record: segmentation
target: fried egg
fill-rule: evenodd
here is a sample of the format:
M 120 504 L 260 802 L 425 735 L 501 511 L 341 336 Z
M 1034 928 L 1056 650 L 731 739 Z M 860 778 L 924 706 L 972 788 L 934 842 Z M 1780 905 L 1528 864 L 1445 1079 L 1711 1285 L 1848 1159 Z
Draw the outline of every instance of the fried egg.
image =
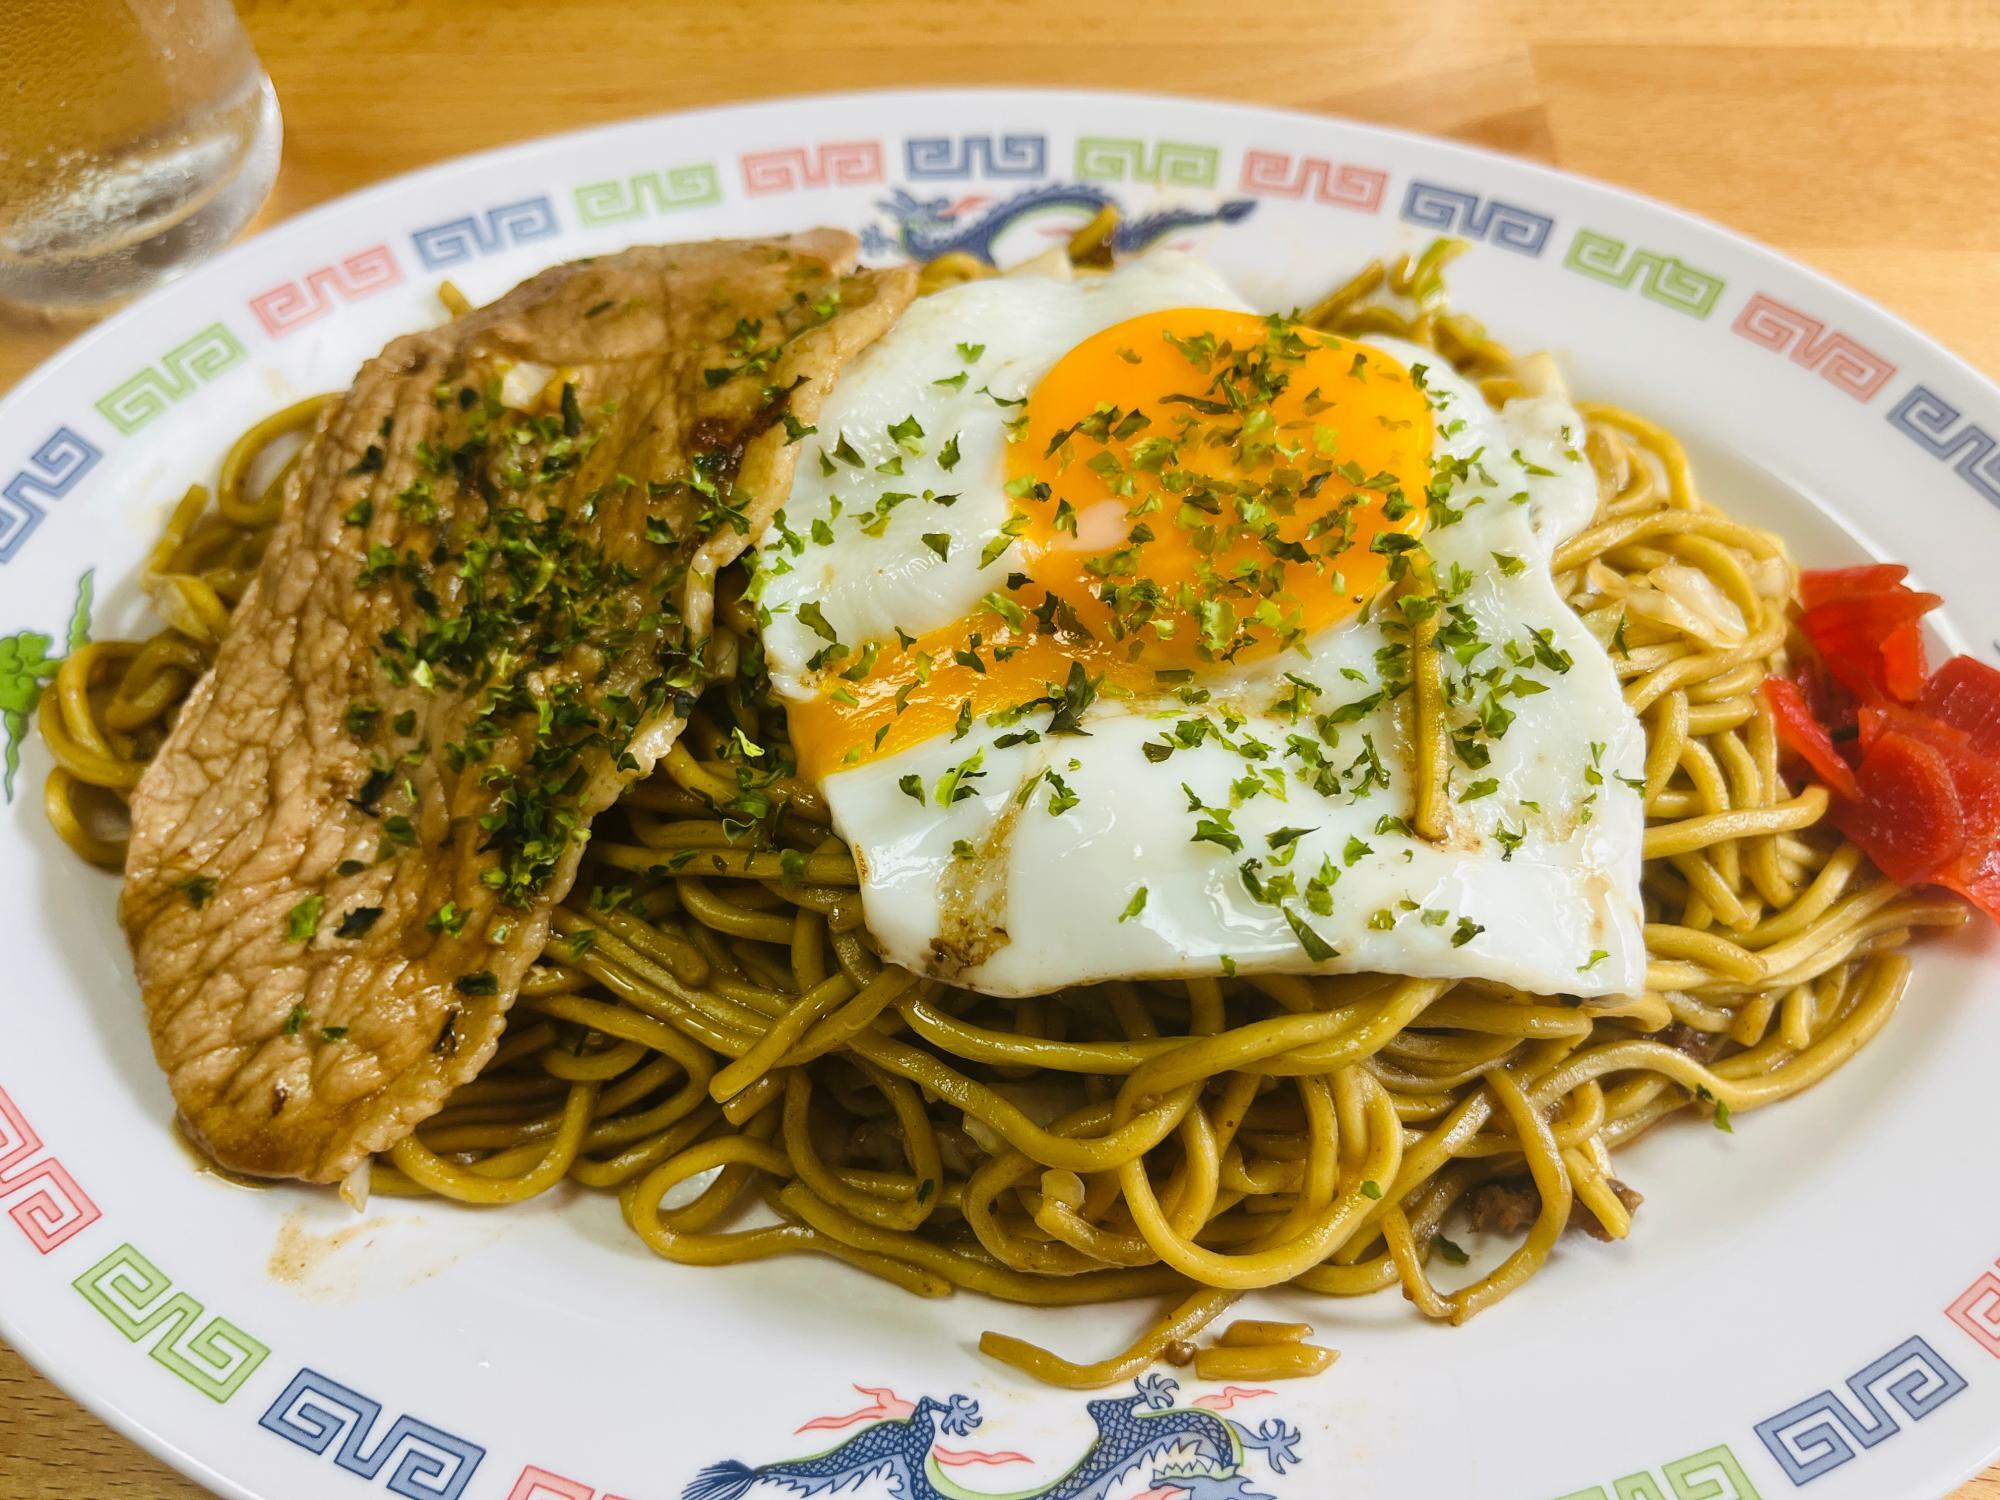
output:
M 1516 398 L 1497 408 L 1434 353 L 1387 337 L 1358 342 L 1257 313 L 1205 264 L 1162 251 L 1095 279 L 1023 276 L 974 281 L 925 297 L 846 371 L 809 434 L 785 509 L 760 541 L 751 588 L 801 774 L 820 786 L 859 866 L 866 921 L 886 959 L 989 994 L 1025 995 L 1112 978 L 1363 971 L 1500 981 L 1538 994 L 1629 994 L 1644 984 L 1639 888 L 1644 742 L 1606 651 L 1562 601 L 1551 573 L 1553 554 L 1595 511 L 1581 416 L 1559 395 Z M 1445 731 L 1442 819 L 1418 836 L 1415 670 L 1423 652 L 1440 665 Z

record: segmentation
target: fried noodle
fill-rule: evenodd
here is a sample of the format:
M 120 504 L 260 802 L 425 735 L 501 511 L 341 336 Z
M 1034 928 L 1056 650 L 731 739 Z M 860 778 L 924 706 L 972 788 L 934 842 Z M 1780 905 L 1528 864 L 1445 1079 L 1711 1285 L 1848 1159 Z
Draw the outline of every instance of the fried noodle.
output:
M 1631 412 L 1586 402 L 1587 454 L 1599 483 L 1596 517 L 1555 555 L 1556 584 L 1606 648 L 1645 731 L 1645 994 L 1626 1003 L 1531 995 L 1497 983 L 1369 975 L 1114 982 L 1023 1000 L 995 1000 L 881 964 L 864 927 L 855 866 L 815 789 L 738 748 L 787 746 L 783 709 L 766 691 L 740 577 L 719 591 L 717 659 L 739 669 L 706 691 L 672 754 L 597 824 L 587 860 L 487 1070 L 371 1168 L 371 1191 L 503 1205 L 571 1181 L 616 1195 L 630 1228 L 662 1258 L 707 1266 L 803 1252 L 832 1256 L 925 1297 L 962 1289 L 1044 1307 L 1144 1298 L 1164 1305 L 1124 1351 L 1083 1363 L 998 1332 L 980 1344 L 990 1356 L 1057 1386 L 1107 1386 L 1167 1357 L 1215 1378 L 1272 1379 L 1324 1369 L 1333 1353 L 1302 1342 L 1303 1325 L 1239 1324 L 1197 1356 L 1189 1341 L 1247 1292 L 1271 1286 L 1346 1298 L 1397 1286 L 1426 1317 L 1460 1323 L 1516 1289 L 1540 1268 L 1572 1221 L 1615 1240 L 1632 1221 L 1610 1154 L 1669 1116 L 1694 1110 L 1721 1123 L 1817 1083 L 1883 1028 L 1905 989 L 1912 930 L 1962 921 L 1957 901 L 1901 890 L 1820 824 L 1827 794 L 1787 782 L 1761 680 L 1784 664 L 1795 577 L 1781 542 L 1705 502 L 1675 437 Z M 247 479 L 312 426 L 326 395 L 260 421 L 224 457 L 215 494 L 191 488 L 147 562 L 143 585 L 168 625 L 148 640 L 88 643 L 67 657 L 40 705 L 40 729 L 55 759 L 44 802 L 57 831 L 87 861 L 122 867 L 116 813 L 208 663 L 270 535 L 291 458 L 253 495 Z M 1324 330 L 1410 339 L 1449 360 L 1494 403 L 1549 388 L 1547 360 L 1518 359 L 1445 301 L 1443 241 L 1418 257 L 1370 264 L 1306 315 Z M 1449 1289 L 1432 1278 L 1438 1262 L 1464 1260 L 1441 1228 L 1495 1190 L 1521 1205 L 1527 1233 L 1496 1268 Z M 1440 744 L 1436 673 L 1415 676 L 1420 826 Z M 1106 265 L 1112 224 L 1101 218 L 1072 247 L 1079 269 Z M 942 261 L 925 269 L 927 291 L 992 269 Z

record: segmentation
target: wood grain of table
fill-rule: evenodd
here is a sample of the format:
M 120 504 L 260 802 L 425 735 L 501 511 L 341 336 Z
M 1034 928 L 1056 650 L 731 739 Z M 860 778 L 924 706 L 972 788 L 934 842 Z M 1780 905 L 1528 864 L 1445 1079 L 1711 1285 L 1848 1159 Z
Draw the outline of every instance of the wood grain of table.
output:
M 2000 6 L 1980 0 L 1795 0 L 1765 6 L 1737 1 L 1410 0 L 1367 7 L 1306 0 L 1228 7 L 1195 0 L 717 0 L 704 4 L 647 0 L 293 0 L 241 7 L 285 110 L 285 161 L 263 223 L 439 159 L 540 134 L 665 110 L 802 92 L 909 84 L 998 83 L 1130 87 L 1279 105 L 1396 125 L 1533 158 L 1651 194 L 1772 244 L 1880 301 L 1989 373 L 2000 373 L 2000 196 L 1982 189 L 2000 156 L 2000 112 L 1992 108 L 1991 80 L 2000 72 Z M 10 1500 L 197 1500 L 202 1492 L 96 1421 L 0 1345 L 0 1495 Z M 60 347 L 81 325 L 0 311 L 0 391 Z M 1999 1466 L 1951 1500 L 2000 1500 Z

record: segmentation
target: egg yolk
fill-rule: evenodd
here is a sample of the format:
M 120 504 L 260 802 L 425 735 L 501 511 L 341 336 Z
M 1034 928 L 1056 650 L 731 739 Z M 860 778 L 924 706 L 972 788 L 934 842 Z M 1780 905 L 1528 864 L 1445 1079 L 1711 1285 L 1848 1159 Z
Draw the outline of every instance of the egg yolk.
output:
M 1007 710 L 1046 708 L 1059 714 L 1086 683 L 1095 693 L 1155 695 L 1192 675 L 1281 653 L 1354 614 L 1405 571 L 1398 559 L 1421 532 L 1433 437 L 1431 405 L 1417 377 L 1385 352 L 1278 319 L 1227 310 L 1178 308 L 1126 320 L 1074 346 L 1044 377 L 1010 419 L 1005 482 L 1012 513 L 990 551 L 1012 541 L 1014 569 L 972 616 L 918 638 L 851 647 L 829 668 L 819 697 L 788 709 L 802 772 L 814 780 Z

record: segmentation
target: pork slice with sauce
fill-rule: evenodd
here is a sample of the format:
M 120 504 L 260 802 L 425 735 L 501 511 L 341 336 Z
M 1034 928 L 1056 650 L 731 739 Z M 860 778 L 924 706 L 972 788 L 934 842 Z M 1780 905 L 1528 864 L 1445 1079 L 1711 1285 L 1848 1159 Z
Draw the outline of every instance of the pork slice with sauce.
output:
M 334 1182 L 404 1136 L 485 1064 L 578 864 L 591 820 L 671 747 L 702 677 L 714 577 L 755 535 L 787 494 L 800 433 L 846 361 L 887 329 L 913 294 L 910 272 L 856 270 L 853 236 L 824 230 L 781 239 L 645 248 L 544 271 L 490 307 L 390 344 L 325 414 L 289 480 L 272 542 L 217 654 L 136 790 L 122 908 L 155 1046 L 188 1129 L 219 1164 L 242 1173 Z

